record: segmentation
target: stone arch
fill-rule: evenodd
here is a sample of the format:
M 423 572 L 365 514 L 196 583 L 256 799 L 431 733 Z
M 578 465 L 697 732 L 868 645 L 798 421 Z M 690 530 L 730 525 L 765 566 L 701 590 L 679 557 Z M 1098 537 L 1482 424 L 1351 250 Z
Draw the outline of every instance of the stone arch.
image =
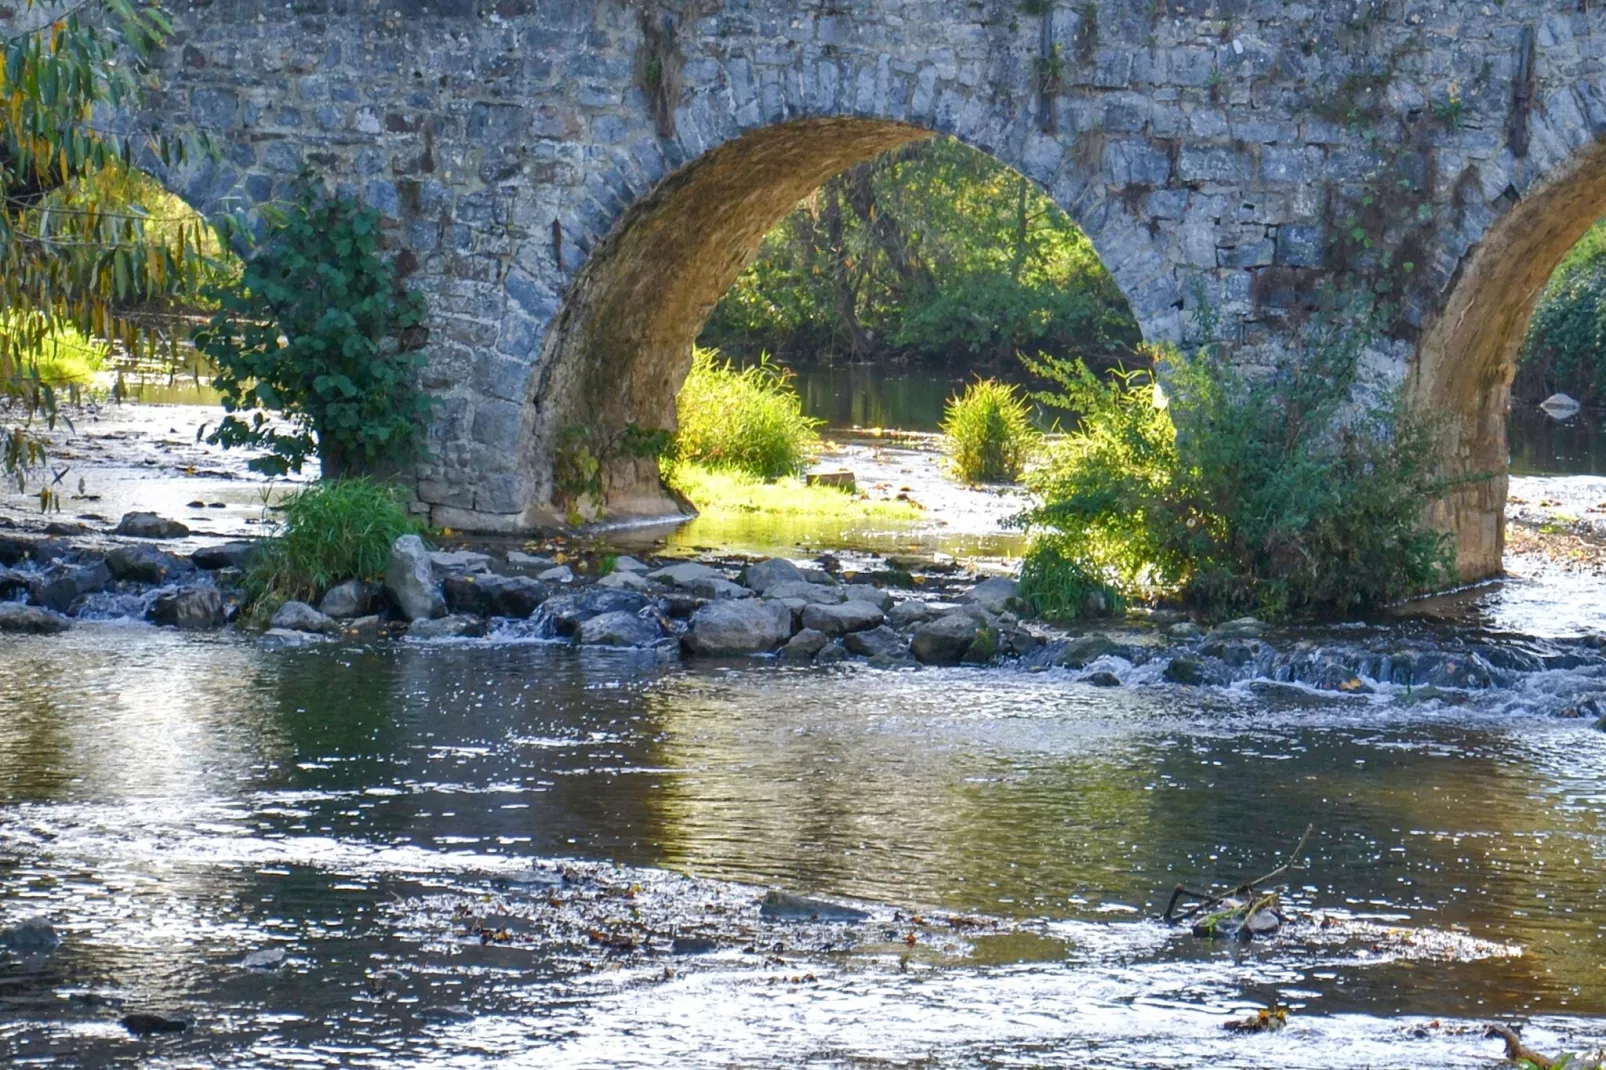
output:
M 766 233 L 804 198 L 834 176 L 881 153 L 945 131 L 902 120 L 839 116 L 799 119 L 756 128 L 718 146 L 676 172 L 623 213 L 574 278 L 545 336 L 531 389 L 529 447 L 542 465 L 558 466 L 573 428 L 585 428 L 574 441 L 600 447 L 611 456 L 625 428 L 674 429 L 674 398 L 690 366 L 692 346 L 710 312 L 751 260 Z M 1147 287 L 1141 305 L 1124 283 L 1161 269 L 1164 239 L 1143 227 L 1132 213 L 1070 195 L 1091 187 L 1083 163 L 1058 158 L 1032 175 L 1009 147 L 991 150 L 972 144 L 1040 185 L 1085 231 L 1127 296 L 1146 337 L 1170 337 L 1177 323 L 1175 284 Z M 610 519 L 665 517 L 680 512 L 661 486 L 655 461 L 613 456 L 605 474 L 605 516 Z M 540 496 L 553 503 L 561 494 L 550 469 L 536 472 Z M 1153 255 L 1108 259 L 1108 249 L 1147 250 Z
M 1466 579 L 1486 578 L 1501 573 L 1509 450 L 1507 416 L 1516 362 L 1540 293 L 1565 255 L 1606 211 L 1606 142 L 1592 141 L 1547 170 L 1501 218 L 1494 222 L 1464 261 L 1441 310 L 1421 339 L 1407 384 L 1412 397 L 1425 411 L 1446 417 L 1450 472 L 1490 476 L 1464 488 L 1432 511 L 1434 524 L 1455 534 L 1461 574 Z

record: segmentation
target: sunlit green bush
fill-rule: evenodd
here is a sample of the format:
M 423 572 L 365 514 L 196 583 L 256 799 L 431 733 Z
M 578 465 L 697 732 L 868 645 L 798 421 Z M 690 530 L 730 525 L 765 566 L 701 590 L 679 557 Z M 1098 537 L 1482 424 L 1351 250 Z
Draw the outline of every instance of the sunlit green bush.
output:
M 955 476 L 966 483 L 1004 483 L 1019 481 L 1030 457 L 1041 441 L 1041 436 L 1033 424 L 1030 406 L 1014 386 L 989 379 L 972 382 L 964 392 L 948 401 L 942 424 L 945 449 Z
M 693 366 L 677 398 L 678 426 L 668 461 L 694 462 L 713 468 L 739 471 L 771 480 L 799 472 L 817 446 L 819 421 L 804 415 L 801 400 L 789 380 L 789 373 L 766 359 L 742 370 L 721 359 L 717 351 L 698 348 L 694 353 Z
M 1105 616 L 1120 609 L 1125 601 L 1100 567 L 1080 554 L 1074 541 L 1048 534 L 1034 540 L 1022 564 L 1019 593 L 1037 615 L 1048 621 L 1067 623 L 1087 617 Z
M 1391 396 L 1366 404 L 1358 387 L 1365 324 L 1332 320 L 1311 326 L 1284 363 L 1265 375 L 1243 376 L 1219 346 L 1192 353 L 1156 352 L 1157 369 L 1100 380 L 1079 362 L 1037 358 L 1026 363 L 1059 387 L 1038 399 L 1078 418 L 1077 428 L 1028 479 L 1043 503 L 1019 519 L 1050 541 L 1039 542 L 1028 572 L 1048 553 L 1072 558 L 1108 577 L 1128 596 L 1171 594 L 1209 616 L 1224 617 L 1249 612 L 1269 618 L 1365 614 L 1455 578 L 1451 538 L 1424 525 L 1424 509 L 1453 486 L 1438 474 L 1438 428 Z
M 282 515 L 276 531 L 256 556 L 244 579 L 249 601 L 269 613 L 287 599 L 316 603 L 330 588 L 351 579 L 376 580 L 384 576 L 393 542 L 402 535 L 420 531 L 420 525 L 411 518 L 392 487 L 365 478 L 323 481 L 292 494 L 281 503 Z
M 1606 399 L 1606 327 L 1606 223 L 1596 225 L 1563 260 L 1541 296 L 1522 349 L 1513 390 L 1516 395 L 1536 402 L 1556 392 L 1564 392 L 1589 405 Z
M 12 351 L 23 355 L 18 364 L 18 374 L 48 385 L 83 384 L 104 367 L 110 349 L 105 343 L 87 338 L 70 324 L 51 320 L 38 314 L 0 313 L 0 334 L 18 343 Z

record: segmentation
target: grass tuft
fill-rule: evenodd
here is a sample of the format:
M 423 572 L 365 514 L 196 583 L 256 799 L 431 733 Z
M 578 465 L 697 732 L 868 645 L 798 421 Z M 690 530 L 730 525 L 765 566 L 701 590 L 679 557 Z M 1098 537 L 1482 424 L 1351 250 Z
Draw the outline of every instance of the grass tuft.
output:
M 244 577 L 246 592 L 259 617 L 294 599 L 315 604 L 330 588 L 351 579 L 374 580 L 382 578 L 389 561 L 391 546 L 400 535 L 420 532 L 420 525 L 409 516 L 392 487 L 366 478 L 320 482 L 289 496 L 282 504 L 282 517 L 275 536 L 267 542 Z
M 986 378 L 970 384 L 962 394 L 948 400 L 942 425 L 946 448 L 954 474 L 965 483 L 1012 483 L 1020 479 L 1031 456 L 1041 442 L 1041 435 L 1032 423 L 1030 407 L 1014 386 Z
M 819 421 L 803 415 L 801 399 L 789 381 L 789 373 L 765 358 L 756 365 L 740 370 L 720 358 L 717 350 L 695 349 L 693 365 L 677 399 L 679 427 L 673 444 L 671 465 L 691 463 L 711 468 L 743 472 L 761 479 L 775 479 L 799 473 L 818 444 Z

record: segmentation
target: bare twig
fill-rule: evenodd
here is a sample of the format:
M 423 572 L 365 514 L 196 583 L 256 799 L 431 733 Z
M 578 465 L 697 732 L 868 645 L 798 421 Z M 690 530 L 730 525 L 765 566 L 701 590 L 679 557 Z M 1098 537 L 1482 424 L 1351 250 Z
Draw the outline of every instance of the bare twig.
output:
M 1169 923 L 1187 920 L 1234 897 L 1249 896 L 1261 886 L 1279 878 L 1291 870 L 1313 832 L 1314 826 L 1308 825 L 1300 839 L 1278 867 L 1260 877 L 1242 884 L 1228 892 L 1220 893 L 1195 891 L 1179 884 L 1174 889 L 1162 918 Z M 1186 897 L 1197 901 L 1179 914 L 1174 914 L 1178 900 Z

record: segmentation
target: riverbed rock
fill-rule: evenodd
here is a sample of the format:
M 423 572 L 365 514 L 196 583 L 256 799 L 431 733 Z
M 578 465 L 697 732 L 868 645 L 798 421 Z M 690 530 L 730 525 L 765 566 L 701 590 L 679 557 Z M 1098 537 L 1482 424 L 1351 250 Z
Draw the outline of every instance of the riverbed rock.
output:
M 190 560 L 197 568 L 208 571 L 216 571 L 227 568 L 247 569 L 260 549 L 260 544 L 252 541 L 235 541 L 198 549 L 190 554 Z
M 1257 639 L 1263 636 L 1266 630 L 1265 623 L 1251 616 L 1236 619 L 1220 625 L 1211 630 L 1208 637 L 1213 640 L 1220 639 Z
M 294 649 L 329 642 L 331 637 L 322 634 L 278 628 L 269 628 L 258 639 L 258 644 L 267 649 Z
M 1185 657 L 1174 657 L 1163 672 L 1163 679 L 1170 683 L 1193 686 L 1204 684 L 1207 679 L 1206 666 L 1199 658 Z
M 414 620 L 408 629 L 407 635 L 411 638 L 423 640 L 431 640 L 447 638 L 481 637 L 486 634 L 486 625 L 484 620 L 477 616 L 458 614 L 437 618 L 426 618 Z
M 185 1032 L 190 1026 L 186 1020 L 150 1013 L 139 1012 L 126 1015 L 119 1022 L 134 1036 L 149 1036 Z
M 648 573 L 647 578 L 668 586 L 681 587 L 688 587 L 700 580 L 717 579 L 726 579 L 725 575 L 717 569 L 697 562 L 683 562 L 664 567 Z
M 1421 682 L 1440 688 L 1476 690 L 1487 689 L 1493 685 L 1493 674 L 1490 665 L 1476 654 L 1459 654 L 1447 653 L 1419 660 L 1416 667 L 1416 674 Z
M 753 597 L 754 592 L 745 586 L 723 578 L 710 578 L 696 581 L 685 588 L 696 597 L 709 600 L 726 599 L 739 599 Z
M 374 611 L 381 592 L 374 584 L 352 579 L 330 588 L 321 601 L 318 608 L 326 616 L 337 619 L 359 618 L 368 615 Z
M 770 558 L 748 565 L 741 578 L 746 586 L 762 595 L 769 596 L 770 589 L 781 583 L 805 583 L 801 570 L 794 562 L 781 558 Z
M 919 599 L 911 598 L 895 603 L 887 613 L 888 622 L 896 627 L 904 627 L 925 622 L 933 618 L 934 614 L 929 604 Z
M 636 591 L 602 588 L 593 588 L 573 593 L 554 596 L 542 604 L 541 609 L 551 621 L 556 635 L 574 638 L 584 622 L 602 614 L 613 612 L 638 613 L 649 605 L 648 598 Z
M 794 660 L 810 660 L 816 655 L 830 642 L 830 638 L 820 631 L 813 629 L 803 629 L 793 636 L 791 640 L 783 647 L 781 652 L 784 657 Z
M 444 599 L 435 580 L 433 565 L 427 548 L 418 535 L 403 535 L 394 542 L 385 577 L 385 586 L 393 601 L 404 618 L 410 621 L 429 619 L 443 613 L 445 608 Z
M 924 664 L 937 665 L 958 665 L 986 626 L 969 613 L 955 612 L 921 625 L 916 629 L 911 646 L 911 651 L 916 660 Z
M 147 612 L 147 619 L 160 626 L 174 627 L 183 630 L 202 630 L 221 627 L 226 621 L 226 608 L 220 592 L 215 587 L 190 585 L 160 594 Z
M 505 556 L 509 566 L 514 567 L 542 570 L 553 567 L 557 563 L 553 558 L 542 555 L 532 554 L 520 551 L 508 551 Z
M 130 512 L 123 516 L 112 534 L 130 537 L 153 539 L 173 539 L 187 537 L 191 532 L 187 526 L 179 522 L 165 518 L 150 512 Z
M 1121 645 L 1107 635 L 1099 634 L 1089 634 L 1071 640 L 1059 654 L 1054 657 L 1053 663 L 1062 667 L 1081 669 L 1102 657 L 1118 654 L 1123 649 Z
M 893 595 L 887 591 L 869 584 L 851 584 L 843 588 L 843 598 L 844 602 L 863 602 L 875 606 L 884 613 L 891 609 L 895 601 Z
M 321 634 L 339 634 L 340 626 L 333 618 L 304 602 L 292 600 L 284 603 L 274 614 L 270 622 L 270 628 Z
M 30 589 L 31 598 L 36 604 L 59 613 L 67 613 L 81 598 L 103 590 L 113 582 L 113 573 L 104 561 L 97 561 L 92 564 L 66 567 L 40 578 Z
M 543 582 L 555 584 L 572 584 L 576 578 L 574 571 L 567 565 L 559 565 L 539 572 L 536 578 Z
M 764 597 L 774 600 L 799 600 L 805 603 L 826 605 L 841 603 L 844 599 L 842 589 L 833 585 L 814 583 L 804 580 L 780 582 L 763 591 Z
M 633 556 L 625 555 L 620 555 L 614 558 L 612 569 L 613 573 L 637 573 L 645 575 L 649 570 L 648 566 Z
M 783 605 L 755 599 L 711 601 L 691 616 L 690 629 L 684 640 L 685 647 L 694 655 L 725 656 L 771 652 L 790 639 L 792 632 L 791 612 Z
M 1022 607 L 1022 602 L 1019 596 L 1019 584 L 1014 580 L 1002 577 L 994 577 L 977 584 L 969 590 L 965 598 L 969 603 L 977 605 L 996 615 L 1008 611 L 1019 611 Z
M 891 628 L 883 624 L 872 629 L 848 633 L 842 639 L 843 646 L 851 653 L 860 656 L 872 658 L 896 658 L 907 653 L 908 647 L 904 638 Z
M 1093 673 L 1086 677 L 1084 682 L 1095 687 L 1105 688 L 1120 687 L 1122 682 L 1114 673 L 1106 670 L 1102 670 Z
M 276 970 L 286 962 L 288 956 L 284 949 L 275 947 L 255 951 L 246 955 L 241 962 L 241 966 L 247 969 L 263 971 L 269 971 Z
M 490 571 L 491 559 L 487 553 L 467 550 L 431 551 L 429 555 L 430 562 L 438 577 L 443 579 L 447 576 Z
M 996 628 L 986 623 L 981 623 L 973 641 L 960 659 L 961 664 L 970 665 L 986 665 L 992 663 L 1002 652 L 1000 633 Z
M 0 945 L 19 955 L 30 955 L 47 954 L 57 948 L 61 942 L 59 934 L 45 917 L 34 916 L 25 919 L 15 925 L 0 929 Z
M 613 571 L 598 580 L 597 585 L 604 588 L 623 589 L 644 592 L 650 590 L 652 586 L 651 582 L 647 580 L 642 572 L 637 570 Z
M 829 665 L 852 660 L 852 655 L 840 640 L 832 640 L 817 653 L 814 659 L 814 665 Z
M 117 580 L 156 585 L 166 583 L 170 577 L 193 570 L 195 566 L 189 562 L 148 545 L 116 546 L 107 555 L 105 561 L 112 576 Z
M 549 588 L 539 580 L 524 576 L 510 576 L 489 573 L 449 577 L 443 584 L 443 597 L 449 612 L 527 619 L 546 601 Z
M 1202 628 L 1197 624 L 1191 621 L 1181 621 L 1165 628 L 1165 635 L 1172 640 L 1181 641 L 1186 641 L 1199 638 L 1204 634 Z
M 820 631 L 833 638 L 881 626 L 885 618 L 882 610 L 877 606 L 863 601 L 853 601 L 830 605 L 806 605 L 802 611 L 801 622 L 803 627 Z
M 658 621 L 654 617 L 622 611 L 615 611 L 596 616 L 581 624 L 578 637 L 580 644 L 622 647 L 643 647 L 650 646 L 661 638 L 663 633 Z
M 858 923 L 867 920 L 871 916 L 866 911 L 819 899 L 797 895 L 779 890 L 771 890 L 761 902 L 760 915 L 764 920 L 792 922 L 825 922 Z
M 34 577 L 29 574 L 8 568 L 0 567 L 0 601 L 9 601 L 20 592 L 26 593 L 30 590 Z

